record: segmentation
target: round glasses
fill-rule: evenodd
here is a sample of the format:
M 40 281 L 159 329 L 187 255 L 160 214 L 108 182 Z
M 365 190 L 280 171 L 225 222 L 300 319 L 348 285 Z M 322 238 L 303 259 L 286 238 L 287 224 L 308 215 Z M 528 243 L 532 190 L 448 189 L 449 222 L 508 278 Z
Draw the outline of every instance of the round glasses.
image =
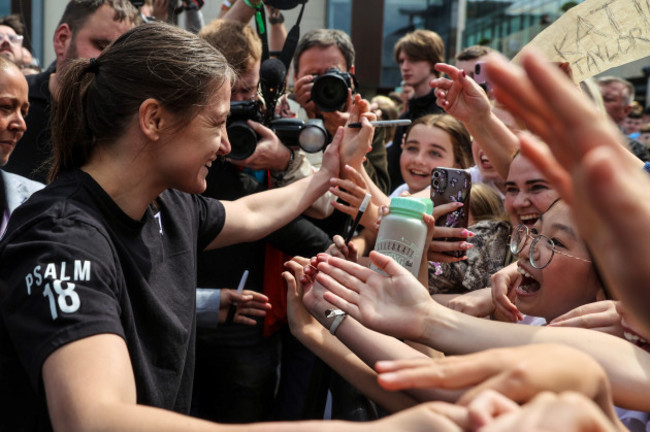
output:
M 586 259 L 574 256 L 556 249 L 555 243 L 549 238 L 543 235 L 533 234 L 529 233 L 528 227 L 520 223 L 514 231 L 510 241 L 510 249 L 513 254 L 519 254 L 524 248 L 529 237 L 532 239 L 529 251 L 529 261 L 534 268 L 541 269 L 545 268 L 551 261 L 555 253 L 579 260 L 588 263 L 592 262 Z

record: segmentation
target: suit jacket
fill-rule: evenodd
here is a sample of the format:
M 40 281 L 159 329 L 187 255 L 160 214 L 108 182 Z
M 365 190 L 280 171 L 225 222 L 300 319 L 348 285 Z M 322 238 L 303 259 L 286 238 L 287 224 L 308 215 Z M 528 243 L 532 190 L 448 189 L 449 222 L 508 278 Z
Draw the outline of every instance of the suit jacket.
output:
M 39 182 L 34 181 L 21 176 L 0 170 L 5 189 L 5 195 L 8 209 L 10 214 L 21 204 L 27 200 L 31 195 L 33 193 L 43 188 L 45 185 Z

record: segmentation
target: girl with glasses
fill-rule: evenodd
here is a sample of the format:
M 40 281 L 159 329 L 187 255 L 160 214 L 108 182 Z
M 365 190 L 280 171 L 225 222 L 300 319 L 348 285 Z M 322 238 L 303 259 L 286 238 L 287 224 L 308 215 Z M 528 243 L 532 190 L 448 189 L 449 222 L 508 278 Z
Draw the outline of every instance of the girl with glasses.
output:
M 602 284 L 584 242 L 581 238 L 571 216 L 570 210 L 564 201 L 556 201 L 539 219 L 531 229 L 522 223 L 516 227 L 511 238 L 510 247 L 512 254 L 518 254 L 517 269 L 521 277 L 514 290 L 516 297 L 515 304 L 522 313 L 542 318 L 549 321 L 579 306 L 605 298 Z

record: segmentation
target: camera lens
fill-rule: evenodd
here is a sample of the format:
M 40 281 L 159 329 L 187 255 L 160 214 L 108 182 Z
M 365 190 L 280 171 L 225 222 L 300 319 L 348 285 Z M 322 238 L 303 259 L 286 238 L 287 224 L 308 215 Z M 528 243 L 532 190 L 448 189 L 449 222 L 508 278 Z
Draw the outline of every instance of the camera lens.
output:
M 310 119 L 301 131 L 298 139 L 300 148 L 309 153 L 314 153 L 323 149 L 327 143 L 328 135 L 323 123 L 321 119 Z
M 336 74 L 331 74 L 327 73 L 319 76 L 314 80 L 314 84 L 311 91 L 311 95 L 312 99 L 318 108 L 324 112 L 332 112 L 342 109 L 347 101 L 349 85 L 342 77 Z
M 228 139 L 231 145 L 231 152 L 227 155 L 230 159 L 237 160 L 242 160 L 247 158 L 254 153 L 257 143 L 258 138 L 254 130 L 243 121 L 236 121 L 227 126 L 227 131 Z

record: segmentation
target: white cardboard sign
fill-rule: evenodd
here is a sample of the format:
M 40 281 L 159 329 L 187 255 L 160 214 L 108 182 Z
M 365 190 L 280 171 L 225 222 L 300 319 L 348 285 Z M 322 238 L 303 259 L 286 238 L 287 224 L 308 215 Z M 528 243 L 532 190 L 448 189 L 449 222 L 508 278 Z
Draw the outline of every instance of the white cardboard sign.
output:
M 555 22 L 535 37 L 528 45 L 533 46 L 542 52 L 552 61 L 570 62 L 574 81 L 578 82 L 614 67 L 640 59 L 650 55 L 650 0 L 586 0 L 565 13 Z M 513 60 L 516 64 L 520 58 L 518 54 Z

